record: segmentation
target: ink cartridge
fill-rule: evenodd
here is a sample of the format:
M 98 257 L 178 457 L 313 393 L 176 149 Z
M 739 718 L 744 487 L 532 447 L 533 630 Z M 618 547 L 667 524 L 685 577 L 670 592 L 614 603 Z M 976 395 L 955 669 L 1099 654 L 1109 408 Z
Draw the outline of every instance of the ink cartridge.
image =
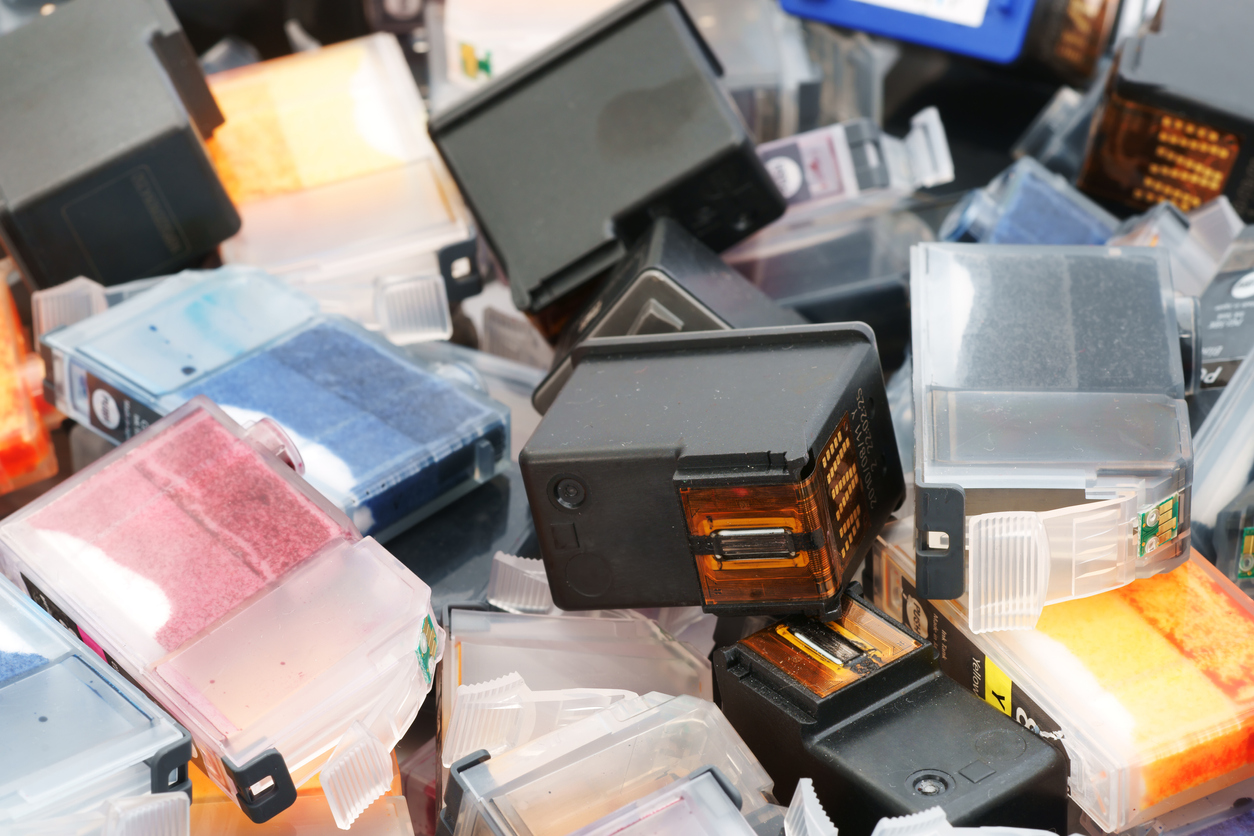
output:
M 631 242 L 645 232 L 654 217 L 670 216 L 709 248 L 720 252 L 782 214 L 785 205 L 753 150 L 753 141 L 718 78 L 720 66 L 678 0 L 627 0 L 555 45 L 431 118 L 429 132 L 510 283 L 517 308 L 535 313 L 607 271 L 625 257 Z
M 1119 223 L 1116 218 L 1077 190 L 1061 176 L 1051 172 L 1031 157 L 1024 157 L 998 176 L 985 188 L 972 191 L 950 211 L 939 229 L 939 237 L 946 241 L 994 244 L 1104 245 L 1116 231 Z
M 1164 816 L 1254 776 L 1254 759 L 1248 743 L 1254 730 L 1254 658 L 1248 637 L 1254 626 L 1254 604 L 1196 552 L 1175 570 L 1137 580 L 1119 589 L 1047 606 L 1034 630 L 974 633 L 969 626 L 967 600 L 925 600 L 913 584 L 912 523 L 908 518 L 886 526 L 872 553 L 877 600 L 942 649 L 941 669 L 957 683 L 1070 759 L 1069 797 L 1103 831 L 1111 833 L 1164 832 Z
M 787 803 L 802 776 L 811 778 L 816 796 L 845 836 L 868 836 L 882 817 L 907 815 L 939 805 L 956 826 L 995 825 L 1062 829 L 1066 822 L 1066 761 L 1063 755 L 941 673 L 936 648 L 851 593 L 838 619 L 829 621 L 793 616 L 713 653 L 718 699 L 725 715 L 775 780 L 778 799 Z
M 580 721 L 550 733 L 494 758 L 482 750 L 455 763 L 450 772 L 438 833 L 444 836 L 487 834 L 494 836 L 565 836 L 704 767 L 715 767 L 741 798 L 740 810 L 751 825 L 774 819 L 776 833 L 783 820 L 778 807 L 770 801 L 771 779 L 713 703 L 690 696 L 673 697 L 654 692 L 619 702 Z
M 223 121 L 190 46 L 165 0 L 79 0 L 43 7 L 53 9 L 0 36 L 0 112 L 7 114 L 0 126 L 0 241 L 33 287 L 49 287 L 82 275 L 110 285 L 192 266 L 239 229 L 239 218 L 211 163 L 204 142 Z
M 1157 248 L 1047 247 L 923 243 L 912 252 L 913 379 L 914 383 L 917 589 L 922 597 L 952 599 L 968 593 L 970 625 L 975 632 L 1031 628 L 1046 603 L 1095 594 L 1180 565 L 1188 554 L 1193 453 L 1187 414 L 1176 301 L 1167 254 Z
M 590 338 L 613 337 L 805 324 L 805 320 L 794 312 L 780 307 L 672 220 L 660 218 L 566 328 L 555 347 L 556 358 L 552 370 L 532 395 L 532 402 L 541 414 L 547 410 L 574 369 L 570 355 L 576 346 Z
M 207 80 L 227 119 L 208 144 L 210 155 L 243 220 L 240 232 L 222 244 L 223 262 L 261 267 L 318 299 L 324 312 L 345 315 L 401 344 L 450 337 L 449 300 L 461 298 L 460 285 L 480 283 L 468 212 L 425 131 L 427 113 L 395 36 L 378 34 L 214 74 Z
M 563 610 L 698 605 L 719 615 L 837 611 L 841 589 L 861 562 L 875 532 L 902 500 L 904 489 L 873 335 L 861 322 L 588 340 L 572 354 L 573 372 L 519 458 L 555 603 Z
M 12 294 L 7 283 L 0 279 L 0 495 L 57 475 L 58 463 L 49 432 L 50 428 L 59 424 L 60 418 L 45 400 L 42 386 L 43 362 L 38 355 L 30 351 Z M 0 276 L 4 273 L 5 260 L 0 260 Z
M 1254 219 L 1254 145 L 1254 96 L 1244 85 L 1227 83 L 1242 73 L 1248 49 L 1242 33 L 1254 24 L 1254 6 L 1222 0 L 1199 0 L 1187 4 L 1163 3 L 1154 29 L 1126 42 L 1121 49 L 1103 101 L 1096 116 L 1079 188 L 1095 198 L 1139 211 L 1168 200 L 1186 213 L 1221 195 L 1228 196 L 1238 214 L 1248 222 Z
M 261 420 L 245 430 L 206 398 L 197 397 L 0 524 L 0 562 L 5 574 L 94 645 L 114 665 L 190 731 L 202 770 L 255 822 L 267 821 L 293 804 L 298 786 L 318 774 L 337 826 L 345 829 L 386 789 L 391 779 L 390 751 L 412 722 L 434 679 L 444 633 L 434 622 L 428 587 L 371 538 L 363 538 L 345 515 L 296 474 L 299 454 L 273 421 Z
M 139 836 L 186 836 L 191 787 L 187 763 L 193 749 L 189 734 L 135 686 L 129 677 L 110 668 L 94 649 L 64 628 L 4 578 L 0 576 L 0 728 L 4 729 L 0 751 L 0 830 L 7 834 L 75 833 L 84 836 L 118 833 Z M 59 621 L 70 624 L 64 613 L 53 611 Z
M 507 464 L 509 453 L 509 410 L 469 387 L 444 378 L 361 326 L 342 317 L 320 314 L 316 300 L 258 269 L 231 266 L 214 271 L 188 271 L 88 319 L 43 335 L 49 389 L 59 409 L 102 435 L 120 443 L 195 395 L 206 395 L 245 423 L 265 416 L 277 420 L 303 450 L 309 482 L 352 518 L 358 530 L 386 540 L 492 477 Z

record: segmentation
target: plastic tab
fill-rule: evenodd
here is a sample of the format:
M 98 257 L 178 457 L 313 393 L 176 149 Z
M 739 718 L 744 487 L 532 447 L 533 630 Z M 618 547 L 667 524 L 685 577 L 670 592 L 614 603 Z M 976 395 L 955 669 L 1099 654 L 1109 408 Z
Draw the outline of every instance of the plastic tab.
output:
M 387 747 L 370 733 L 360 722 L 355 722 L 343 737 L 328 761 L 323 765 L 320 775 L 322 787 L 338 828 L 346 831 L 369 805 L 387 791 L 392 781 L 392 766 L 390 753 Z
M 185 836 L 189 833 L 190 799 L 186 793 L 179 792 L 153 795 L 110 802 L 106 822 L 99 836 Z
M 832 823 L 815 794 L 813 783 L 811 778 L 803 778 L 798 781 L 784 824 L 784 836 L 838 836 L 837 829 Z
M 532 691 L 516 672 L 499 679 L 473 685 L 459 685 L 453 715 L 444 739 L 442 761 L 446 769 L 468 754 L 483 749 L 494 757 L 554 730 L 574 723 L 623 699 L 637 697 L 633 691 L 578 688 L 549 691 Z
M 497 551 L 493 558 L 488 585 L 487 602 L 505 612 L 547 614 L 557 612 L 553 602 L 544 565 L 541 560 L 516 556 Z

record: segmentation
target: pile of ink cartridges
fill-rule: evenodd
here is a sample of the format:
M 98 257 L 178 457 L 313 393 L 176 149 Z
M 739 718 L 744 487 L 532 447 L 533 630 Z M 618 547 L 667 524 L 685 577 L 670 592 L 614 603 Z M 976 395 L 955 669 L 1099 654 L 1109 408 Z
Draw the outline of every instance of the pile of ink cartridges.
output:
M 0 836 L 903 836 L 1231 836 L 1254 833 L 1254 362 L 1254 188 L 1254 2 L 1235 0 L 0 0 Z

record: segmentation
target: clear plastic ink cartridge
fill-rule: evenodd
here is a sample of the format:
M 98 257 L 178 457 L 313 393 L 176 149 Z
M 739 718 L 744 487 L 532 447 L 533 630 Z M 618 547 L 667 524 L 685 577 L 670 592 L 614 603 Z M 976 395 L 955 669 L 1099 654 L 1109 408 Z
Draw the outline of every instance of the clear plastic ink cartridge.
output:
M 1032 158 L 1024 157 L 998 176 L 986 188 L 973 191 L 952 209 L 939 230 L 939 237 L 947 241 L 992 244 L 1079 245 L 1103 245 L 1115 233 L 1119 223 L 1115 217 L 1079 192 L 1061 176 L 1053 173 Z
M 725 249 L 781 215 L 785 205 L 754 151 L 752 139 L 719 81 L 719 65 L 678 0 L 629 0 L 430 120 L 429 131 L 512 287 L 514 301 L 521 310 L 536 312 L 614 267 L 656 216 L 669 216 L 715 252 Z
M 852 594 L 835 622 L 793 616 L 713 653 L 714 671 L 722 712 L 776 781 L 776 794 L 782 802 L 790 801 L 801 777 L 811 778 L 816 795 L 844 836 L 868 836 L 880 818 L 915 813 L 940 805 L 954 824 L 969 826 L 989 824 L 1062 827 L 1065 823 L 1066 761 L 1061 754 L 939 673 L 938 650 Z
M 1226 198 L 1222 196 L 1186 216 L 1172 203 L 1161 203 L 1142 215 L 1128 219 L 1108 242 L 1109 246 L 1162 246 L 1170 256 L 1174 289 L 1181 295 L 1200 296 L 1217 273 L 1221 260 L 1244 226 Z
M 758 146 L 757 152 L 789 207 L 785 216 L 736 248 L 750 247 L 810 221 L 812 214 L 857 214 L 892 205 L 917 190 L 951 182 L 955 172 L 945 130 L 937 109 L 931 106 L 912 117 L 910 133 L 903 139 L 886 134 L 870 119 L 862 118 L 818 129 Z
M 1016 159 L 1026 156 L 1034 158 L 1048 169 L 1074 183 L 1077 179 L 1084 164 L 1091 124 L 1102 98 L 1114 62 L 1107 60 L 1101 72 L 1085 92 L 1066 86 L 1060 87 L 1051 100 L 1026 129 L 1013 148 L 1011 154 Z
M 740 812 L 741 795 L 716 767 L 698 770 L 687 777 L 669 784 L 653 793 L 633 802 L 595 822 L 572 832 L 569 836 L 755 836 L 755 832 Z
M 796 313 L 779 306 L 671 219 L 659 219 L 565 329 L 555 348 L 556 357 L 552 370 L 532 396 L 533 405 L 541 413 L 546 412 L 573 371 L 572 352 L 585 339 L 805 324 L 806 320 Z
M 672 697 L 654 692 L 622 701 L 594 715 L 493 758 L 483 751 L 460 760 L 451 770 L 438 832 L 442 836 L 489 834 L 496 836 L 565 836 L 704 767 L 715 767 L 741 798 L 741 811 L 751 825 L 762 818 L 778 818 L 778 808 L 770 802 L 771 779 L 713 703 L 690 696 Z
M 191 809 L 190 836 L 328 836 L 338 830 L 327 801 L 326 791 L 317 775 L 297 789 L 296 800 L 281 816 L 262 824 L 253 823 L 200 769 L 193 767 L 190 771 L 192 779 L 194 800 Z M 402 774 L 393 753 L 389 757 L 390 782 L 385 792 L 352 823 L 352 836 L 415 836 L 415 826 L 411 818 L 407 801 L 402 792 Z
M 498 551 L 493 557 L 489 576 L 486 600 L 488 604 L 504 612 L 550 614 L 559 612 L 553 603 L 543 562 L 539 559 L 522 557 Z
M 821 69 L 808 54 L 801 21 L 783 12 L 775 0 L 684 0 L 683 5 L 723 69 L 723 82 L 753 135 L 759 143 L 791 135 L 818 125 Z
M 320 314 L 314 299 L 255 268 L 226 267 L 215 271 L 191 271 L 165 279 L 153 289 L 88 319 L 43 336 L 51 393 L 59 410 L 115 441 L 123 441 L 195 395 L 207 395 L 240 422 L 267 417 L 276 420 L 301 448 L 309 482 L 344 511 L 361 531 L 385 540 L 496 474 L 509 460 L 509 411 L 474 390 L 436 375 L 378 336 L 344 318 Z
M 874 338 L 865 324 L 848 323 L 588 340 L 572 354 L 574 370 L 521 455 L 520 462 L 555 603 L 563 610 L 696 605 L 723 616 L 806 611 L 820 615 L 838 610 L 841 590 L 865 555 L 871 538 L 902 500 L 904 491 Z
M 446 769 L 457 761 L 482 749 L 494 757 L 550 732 L 571 725 L 624 699 L 638 697 L 635 692 L 623 690 L 573 688 L 550 691 L 532 691 L 517 672 L 498 679 L 471 685 L 459 685 L 452 716 L 441 746 L 441 761 Z
M 1254 651 L 1248 638 L 1254 627 L 1254 604 L 1196 552 L 1180 567 L 1095 596 L 1048 605 L 1033 630 L 975 634 L 967 621 L 967 601 L 923 600 L 914 585 L 913 527 L 909 518 L 886 527 L 873 552 L 873 569 L 879 602 L 945 650 L 940 668 L 957 683 L 1067 755 L 1070 762 L 1068 795 L 1102 830 L 1110 833 L 1161 832 L 1166 828 L 1144 829 L 1147 823 L 1254 776 L 1254 754 L 1248 745 L 1254 730 Z
M 70 3 L 44 5 L 56 13 L 38 15 L 19 28 L 0 35 L 0 111 L 8 115 L 0 126 L 0 241 L 33 287 L 48 287 L 83 274 L 107 285 L 173 272 L 201 259 L 239 228 L 239 218 L 207 155 L 204 142 L 223 121 L 189 43 L 165 0 L 76 0 Z
M 58 463 L 49 432 L 50 427 L 60 423 L 60 418 L 45 400 L 42 387 L 43 363 L 40 357 L 30 351 L 14 300 L 7 284 L 0 278 L 0 495 L 53 476 L 58 472 Z
M 1244 34 L 1254 23 L 1254 6 L 1222 0 L 1199 0 L 1185 4 L 1163 2 L 1155 27 L 1123 45 L 1094 124 L 1079 188 L 1093 197 L 1141 211 L 1168 200 L 1187 213 L 1220 195 L 1227 195 L 1240 217 L 1254 222 L 1254 172 L 1245 162 L 1251 151 L 1247 144 L 1254 133 L 1254 94 L 1243 85 L 1228 83 L 1242 74 L 1248 51 Z
M 263 419 L 246 430 L 205 398 L 197 397 L 91 466 L 4 520 L 0 528 L 0 559 L 5 573 L 100 652 L 192 733 L 197 764 L 255 823 L 267 821 L 293 804 L 298 786 L 318 774 L 337 826 L 345 829 L 387 788 L 391 775 L 389 752 L 411 724 L 432 683 L 443 646 L 443 631 L 434 623 L 428 587 L 371 538 L 363 539 L 346 516 L 295 473 L 300 456 L 274 423 Z
M 453 607 L 447 612 L 448 648 L 441 670 L 440 707 L 441 739 L 447 740 L 448 728 L 454 715 L 460 686 L 483 684 L 516 672 L 535 691 L 557 691 L 580 688 L 625 692 L 655 691 L 711 699 L 710 662 L 662 630 L 654 621 L 634 611 L 622 610 L 548 615 L 504 613 Z
M 1080 4 L 1063 0 L 950 0 L 924 3 L 911 0 L 783 0 L 783 8 L 788 12 L 838 26 L 863 31 L 1002 64 L 1025 60 L 1066 80 L 1082 81 L 1091 76 L 1101 56 L 1108 50 L 1120 30 L 1140 23 L 1144 1 L 1097 0 Z
M 1199 533 L 1197 547 L 1215 566 L 1249 595 L 1254 596 L 1254 487 L 1254 399 L 1254 363 L 1241 362 L 1195 437 L 1195 455 L 1193 511 Z
M 914 383 L 917 589 L 924 598 L 952 599 L 968 592 L 970 625 L 976 632 L 1031 628 L 1045 604 L 1098 593 L 1177 566 L 1188 555 L 1193 458 L 1174 293 L 1167 254 L 1158 248 L 1050 247 L 924 244 L 912 250 L 913 379 Z
M 12 835 L 68 833 L 94 836 L 186 836 L 190 788 L 187 763 L 192 750 L 190 735 L 121 674 L 109 667 L 96 653 L 6 580 L 0 576 L 0 752 L 0 831 Z
M 817 215 L 803 223 L 791 224 L 788 215 L 723 255 L 724 260 L 780 305 L 797 311 L 811 323 L 861 321 L 872 327 L 883 366 L 892 367 L 901 363 L 909 342 L 909 249 L 916 244 L 936 240 L 932 229 L 917 215 L 908 211 L 877 212 L 852 219 L 836 210 L 830 215 Z
M 431 55 L 431 96 L 437 110 L 478 87 L 535 57 L 613 6 L 617 0 L 542 0 L 522 6 L 509 0 L 446 0 L 440 9 L 426 8 L 428 18 L 438 14 L 439 27 L 428 19 L 428 29 L 434 33 Z
M 478 278 L 468 213 L 426 133 L 426 110 L 395 36 L 379 34 L 232 70 L 210 77 L 209 84 L 227 119 L 208 144 L 211 157 L 242 217 L 241 231 L 221 246 L 224 262 L 260 266 L 317 298 L 325 312 L 346 315 L 399 344 L 450 337 L 449 284 Z

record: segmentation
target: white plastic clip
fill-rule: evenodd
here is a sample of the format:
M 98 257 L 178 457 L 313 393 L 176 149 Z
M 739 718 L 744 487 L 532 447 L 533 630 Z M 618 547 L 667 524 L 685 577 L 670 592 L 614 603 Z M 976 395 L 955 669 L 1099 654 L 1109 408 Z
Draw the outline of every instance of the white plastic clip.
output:
M 190 829 L 190 800 L 184 792 L 169 792 L 115 800 L 108 802 L 105 823 L 100 836 L 188 836 Z

